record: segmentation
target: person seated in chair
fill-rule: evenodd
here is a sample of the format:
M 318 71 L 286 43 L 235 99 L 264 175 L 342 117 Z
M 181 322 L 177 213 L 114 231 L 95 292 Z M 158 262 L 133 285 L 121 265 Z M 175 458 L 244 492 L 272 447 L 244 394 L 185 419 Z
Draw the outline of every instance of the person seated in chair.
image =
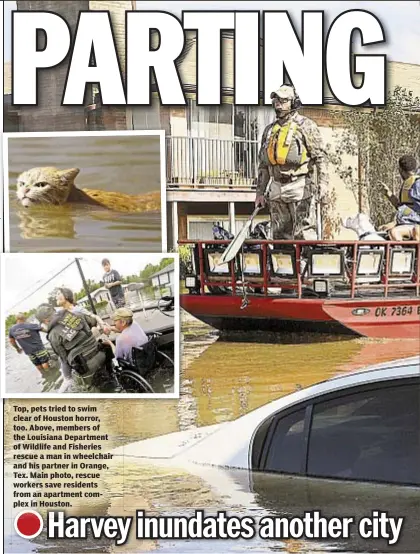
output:
M 388 199 L 397 211 L 394 220 L 380 228 L 381 231 L 388 231 L 390 239 L 395 241 L 410 240 L 420 240 L 420 169 L 415 158 L 410 155 L 404 155 L 399 160 L 399 171 L 403 181 L 398 198 L 386 184 L 382 183 L 382 189 Z
M 116 340 L 115 357 L 117 360 L 121 359 L 133 363 L 132 356 L 132 351 L 133 347 L 139 348 L 148 342 L 148 338 L 146 334 L 139 324 L 134 321 L 133 312 L 127 308 L 118 308 L 113 315 L 113 319 L 115 326 L 111 328 L 119 334 Z

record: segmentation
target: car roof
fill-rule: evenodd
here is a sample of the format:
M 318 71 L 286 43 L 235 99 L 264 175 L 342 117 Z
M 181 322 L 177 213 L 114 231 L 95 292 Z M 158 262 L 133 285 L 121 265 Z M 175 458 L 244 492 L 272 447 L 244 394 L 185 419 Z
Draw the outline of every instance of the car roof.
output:
M 221 425 L 214 433 L 192 448 L 190 453 L 193 462 L 214 465 L 224 465 L 230 467 L 240 467 L 244 468 L 248 466 L 249 445 L 255 432 L 264 421 L 276 413 L 329 393 L 344 390 L 361 385 L 420 376 L 420 356 L 369 367 L 363 370 L 344 374 L 310 386 L 282 397 L 244 415 L 237 419 Z M 220 444 L 224 445 L 222 450 Z
M 403 379 L 420 375 L 420 356 L 415 356 L 410 358 L 397 360 L 393 362 L 384 363 L 371 366 L 359 370 L 332 377 L 328 379 L 306 387 L 298 391 L 282 397 L 267 404 L 246 415 L 238 419 L 243 419 L 261 412 L 273 413 L 279 410 L 326 393 L 342 390 L 355 386 L 399 378 Z M 276 403 L 278 406 L 276 410 Z
M 265 420 L 276 413 L 331 392 L 344 390 L 359 385 L 420 376 L 420 356 L 394 361 L 393 362 L 371 366 L 362 370 L 344 374 L 310 386 L 282 397 L 258 408 L 232 421 L 171 434 L 161 437 L 144 440 L 123 448 L 124 455 L 150 459 L 167 458 L 177 458 L 193 464 L 241 468 L 247 469 L 249 465 L 249 448 L 255 432 Z
M 391 368 L 396 369 L 400 369 L 404 372 L 404 368 L 408 368 L 410 373 L 413 366 L 418 368 L 417 369 L 420 373 L 420 355 L 418 356 L 414 356 L 393 361 L 383 362 L 382 363 L 369 366 L 341 374 L 336 375 L 326 380 L 319 382 L 322 383 L 330 381 L 334 381 L 342 379 L 346 377 L 357 376 L 363 377 L 363 375 L 373 372 L 377 372 L 381 370 Z

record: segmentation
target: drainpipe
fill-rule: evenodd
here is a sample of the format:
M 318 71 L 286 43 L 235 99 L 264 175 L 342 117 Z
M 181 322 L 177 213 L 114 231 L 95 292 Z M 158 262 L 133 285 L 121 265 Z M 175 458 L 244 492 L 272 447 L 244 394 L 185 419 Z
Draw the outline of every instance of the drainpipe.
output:
M 175 202 L 172 202 L 172 233 L 173 247 L 176 252 L 178 249 L 178 242 L 179 238 L 178 229 L 179 225 L 178 224 L 178 205 L 177 201 L 173 201 Z
M 235 203 L 233 202 L 229 202 L 228 208 L 229 210 L 229 216 L 230 234 L 231 232 L 234 236 L 236 234 L 235 229 Z
M 361 161 L 360 146 L 358 149 L 358 209 L 359 213 L 363 213 L 363 199 L 362 180 L 362 175 L 363 177 Z

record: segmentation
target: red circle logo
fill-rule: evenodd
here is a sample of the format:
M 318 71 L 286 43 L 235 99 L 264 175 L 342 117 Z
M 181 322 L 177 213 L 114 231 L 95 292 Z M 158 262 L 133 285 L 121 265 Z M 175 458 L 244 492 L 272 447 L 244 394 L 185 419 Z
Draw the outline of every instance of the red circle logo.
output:
M 29 539 L 34 538 L 39 535 L 42 531 L 43 527 L 43 520 L 39 513 L 34 511 L 28 510 L 27 511 L 21 512 L 15 517 L 14 524 L 15 530 L 17 534 L 23 538 Z

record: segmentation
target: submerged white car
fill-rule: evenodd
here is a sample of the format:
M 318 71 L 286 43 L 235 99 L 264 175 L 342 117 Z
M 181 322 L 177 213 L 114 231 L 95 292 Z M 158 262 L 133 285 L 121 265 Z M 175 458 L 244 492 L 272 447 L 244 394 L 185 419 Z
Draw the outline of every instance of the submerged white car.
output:
M 142 491 L 143 474 L 155 475 L 157 502 L 162 514 L 184 513 L 186 501 L 190 510 L 209 506 L 208 501 L 201 506 L 192 492 L 211 490 L 221 501 L 222 508 L 228 512 L 254 516 L 302 517 L 305 512 L 320 511 L 325 518 L 352 517 L 358 522 L 378 512 L 405 519 L 400 534 L 392 545 L 386 537 L 366 539 L 358 534 L 356 524 L 347 539 L 300 542 L 299 551 L 392 552 L 417 552 L 420 541 L 420 395 L 420 356 L 374 367 L 328 380 L 276 400 L 234 421 L 166 435 L 133 443 L 112 451 L 116 462 L 119 458 L 125 469 L 125 482 L 131 474 L 129 490 L 132 495 L 137 480 Z M 247 551 L 263 552 L 284 550 L 284 542 L 257 541 L 244 545 Z M 236 550 L 228 541 L 218 545 L 220 551 Z M 205 541 L 193 545 L 201 551 L 209 547 Z M 186 541 L 178 547 L 185 552 L 188 546 Z M 391 536 L 385 523 L 384 532 Z M 202 484 L 197 486 L 197 476 Z
M 309 387 L 272 402 L 234 421 L 171 434 L 134 443 L 114 452 L 129 457 L 166 461 L 172 465 L 198 464 L 202 465 L 305 476 L 411 485 L 420 485 L 420 356 L 340 376 Z

